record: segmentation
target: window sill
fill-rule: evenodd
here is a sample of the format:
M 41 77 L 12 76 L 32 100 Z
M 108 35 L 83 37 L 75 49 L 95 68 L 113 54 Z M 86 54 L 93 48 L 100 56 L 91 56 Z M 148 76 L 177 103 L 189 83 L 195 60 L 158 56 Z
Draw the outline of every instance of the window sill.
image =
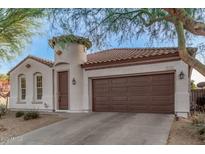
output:
M 33 101 L 32 104 L 43 104 L 43 101 Z
M 20 101 L 18 102 L 16 103 L 18 104 L 26 104 L 26 101 Z

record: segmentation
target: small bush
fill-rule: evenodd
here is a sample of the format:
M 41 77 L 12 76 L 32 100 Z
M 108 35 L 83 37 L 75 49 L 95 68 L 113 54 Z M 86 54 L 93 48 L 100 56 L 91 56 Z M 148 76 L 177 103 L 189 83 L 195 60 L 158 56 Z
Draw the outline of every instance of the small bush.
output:
M 202 139 L 200 140 L 205 141 L 205 125 L 204 125 L 200 127 L 198 131 L 199 135 L 199 139 Z
M 17 111 L 15 115 L 18 119 L 18 117 L 22 117 L 24 114 L 24 112 L 22 111 L 18 111 L 18 113 Z
M 199 136 L 199 139 L 202 139 L 200 140 L 205 141 L 205 114 L 203 113 L 195 113 L 192 117 L 192 123 L 194 128 L 196 129 Z
M 205 133 L 205 126 L 199 129 L 199 133 L 200 135 L 204 135 Z
M 199 137 L 200 141 L 201 139 L 204 143 L 205 141 L 205 134 L 201 135 Z
M 5 115 L 6 113 L 6 106 L 5 105 L 1 105 L 0 103 L 0 117 Z
M 32 112 L 28 112 L 24 113 L 24 120 L 36 119 L 39 118 L 39 113 L 36 111 L 30 111 Z
M 205 114 L 201 113 L 198 113 L 200 114 L 194 115 L 192 117 L 192 124 L 194 125 L 205 124 Z

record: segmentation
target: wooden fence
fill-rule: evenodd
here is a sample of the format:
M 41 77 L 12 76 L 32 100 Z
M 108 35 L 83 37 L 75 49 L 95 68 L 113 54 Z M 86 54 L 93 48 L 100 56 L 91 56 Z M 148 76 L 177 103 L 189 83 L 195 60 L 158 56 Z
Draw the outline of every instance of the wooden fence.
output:
M 195 107 L 197 102 L 197 98 L 205 97 L 205 89 L 195 89 L 191 91 L 191 108 L 194 108 Z

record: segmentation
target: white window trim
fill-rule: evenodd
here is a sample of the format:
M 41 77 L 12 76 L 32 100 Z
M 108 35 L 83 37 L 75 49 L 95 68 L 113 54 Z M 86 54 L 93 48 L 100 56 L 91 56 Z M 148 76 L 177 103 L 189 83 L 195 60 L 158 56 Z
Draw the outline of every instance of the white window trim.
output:
M 26 76 L 24 75 L 20 75 L 18 78 L 18 96 L 19 100 L 18 98 L 20 104 L 20 102 L 25 103 L 26 101 L 27 93 L 27 89 Z M 25 99 L 22 99 L 22 90 L 23 88 L 21 86 L 21 79 L 24 78 L 25 78 L 25 89 L 24 87 L 25 91 Z
M 33 96 L 34 94 L 34 99 L 33 103 L 41 102 L 43 99 L 43 77 L 41 73 L 37 73 L 35 74 L 34 75 L 34 92 Z M 41 99 L 38 99 L 37 96 L 37 88 L 38 90 L 37 85 L 37 77 L 40 76 L 42 77 L 42 87 L 39 88 L 42 88 L 42 95 Z

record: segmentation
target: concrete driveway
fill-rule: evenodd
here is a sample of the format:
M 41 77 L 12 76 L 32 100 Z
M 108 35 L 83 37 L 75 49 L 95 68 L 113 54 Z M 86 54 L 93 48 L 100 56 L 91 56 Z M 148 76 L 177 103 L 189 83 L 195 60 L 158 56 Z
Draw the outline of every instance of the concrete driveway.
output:
M 65 115 L 69 118 L 68 119 L 61 121 L 39 129 L 35 130 L 13 139 L 3 144 L 75 144 L 79 145 L 86 144 L 121 144 L 119 145 L 126 144 L 166 144 L 170 129 L 173 119 L 174 115 L 160 114 L 150 114 L 128 113 L 70 113 Z

